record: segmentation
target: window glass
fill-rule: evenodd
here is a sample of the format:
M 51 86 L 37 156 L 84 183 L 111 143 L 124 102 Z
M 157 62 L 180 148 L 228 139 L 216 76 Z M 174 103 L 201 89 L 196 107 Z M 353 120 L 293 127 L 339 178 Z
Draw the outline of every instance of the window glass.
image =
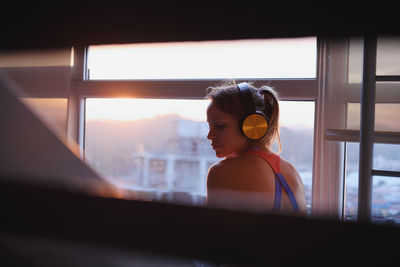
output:
M 400 75 L 400 38 L 397 36 L 387 36 L 383 37 L 378 37 L 376 55 L 376 75 Z M 362 78 L 363 62 L 363 48 L 364 42 L 362 38 L 355 38 L 350 38 L 349 47 L 348 81 L 350 83 L 361 83 Z
M 388 222 L 392 222 L 400 225 L 400 179 L 397 177 L 375 176 L 373 178 L 373 185 L 372 208 L 372 220 L 377 223 Z
M 400 182 L 399 178 L 379 176 L 374 176 L 373 179 L 372 212 L 372 221 L 381 222 L 385 220 L 393 220 L 397 223 L 400 223 L 400 204 L 399 200 L 400 192 Z M 346 166 L 347 164 L 345 183 L 346 188 L 345 197 L 345 220 L 357 220 L 358 195 L 359 143 L 347 143 Z M 399 171 L 400 169 L 400 145 L 394 144 L 374 144 L 373 169 Z
M 400 37 L 396 36 L 382 36 L 378 37 L 377 44 L 377 51 L 376 74 L 379 75 L 400 75 Z M 361 83 L 362 79 L 363 61 L 363 38 L 350 38 L 349 49 L 348 79 L 348 83 Z
M 192 205 L 203 205 L 206 195 L 206 177 L 209 166 L 219 160 L 215 155 L 206 137 L 208 132 L 208 125 L 206 121 L 206 108 L 209 102 L 205 100 L 147 99 L 111 99 L 87 98 L 86 102 L 85 141 L 85 160 L 103 176 L 117 186 L 134 190 L 142 193 L 141 197 L 156 200 L 184 203 Z M 305 186 L 308 208 L 311 204 L 311 190 L 313 138 L 314 102 L 281 101 L 281 135 L 282 149 L 281 156 L 291 162 L 298 170 Z
M 345 199 L 344 208 L 345 220 L 357 220 L 358 202 L 358 183 L 359 161 L 359 143 L 346 143 L 346 165 L 345 182 L 344 180 L 345 186 L 345 193 L 344 191 Z
M 97 80 L 102 79 L 218 79 L 241 78 L 253 79 L 270 78 L 316 78 L 316 38 L 311 36 L 306 38 L 276 39 L 252 39 L 244 40 L 160 43 L 110 45 L 97 45 L 89 47 L 87 64 L 89 79 Z
M 204 100 L 150 99 L 104 99 L 90 98 L 86 99 L 85 152 L 86 161 L 91 165 L 103 176 L 118 186 L 141 192 L 146 192 L 144 196 L 158 200 L 175 202 L 184 199 L 192 204 L 202 204 L 206 194 L 206 185 L 205 180 L 208 167 L 217 160 L 206 138 L 208 127 L 206 120 L 206 108 L 209 102 Z
M 349 42 L 348 64 L 348 73 L 347 80 L 348 78 L 348 83 L 361 83 L 362 79 L 363 61 L 363 39 L 361 38 L 351 38 Z
M 375 103 L 375 131 L 393 131 L 400 132 L 400 103 Z M 352 130 L 360 130 L 360 103 L 347 103 L 347 129 Z
M 313 155 L 313 144 L 314 122 L 314 102 L 310 101 L 280 101 L 280 137 L 282 148 L 280 155 L 281 157 L 286 159 L 295 166 L 301 177 L 304 185 L 308 210 L 308 214 L 310 214 L 311 210 L 312 173 Z M 271 148 L 275 151 L 279 151 L 276 141 Z
M 375 144 L 374 147 L 374 153 L 373 168 L 377 170 L 396 171 L 400 171 L 400 145 L 390 144 Z
M 384 37 L 378 37 L 377 48 L 377 75 L 400 75 L 400 37 L 396 36 L 386 36 Z

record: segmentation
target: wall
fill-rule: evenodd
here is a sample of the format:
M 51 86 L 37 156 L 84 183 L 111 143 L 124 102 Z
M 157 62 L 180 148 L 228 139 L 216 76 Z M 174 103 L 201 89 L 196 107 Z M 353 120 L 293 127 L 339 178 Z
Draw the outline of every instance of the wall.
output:
M 50 119 L 39 115 L 40 110 L 34 110 L 25 101 L 21 101 L 21 96 L 31 96 L 20 85 L 25 83 L 28 90 L 37 87 L 41 84 L 45 87 L 49 85 L 45 77 L 49 75 L 51 83 L 56 84 L 54 77 L 51 72 L 42 72 L 40 80 L 38 75 L 32 75 L 34 71 L 27 71 L 22 68 L 18 70 L 14 68 L 8 71 L 5 69 L 0 69 L 0 120 L 1 124 L 0 139 L 0 173 L 2 176 L 31 178 L 30 181 L 35 182 L 39 181 L 52 182 L 64 182 L 75 178 L 80 179 L 94 179 L 98 180 L 101 178 L 81 160 L 77 148 L 66 145 L 66 134 L 62 127 L 58 127 L 52 123 Z M 58 85 L 59 89 L 55 88 L 54 92 L 59 91 L 64 91 L 63 95 L 66 97 L 69 85 L 69 73 L 64 70 L 64 74 L 61 74 Z M 22 77 L 31 77 L 29 81 Z M 51 115 L 51 110 L 46 111 Z

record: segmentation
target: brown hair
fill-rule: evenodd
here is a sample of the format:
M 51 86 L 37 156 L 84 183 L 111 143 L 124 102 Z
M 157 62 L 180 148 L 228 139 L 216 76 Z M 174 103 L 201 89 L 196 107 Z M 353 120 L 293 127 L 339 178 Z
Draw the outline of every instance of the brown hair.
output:
M 253 141 L 251 142 L 260 142 L 269 149 L 273 142 L 277 137 L 279 145 L 279 152 L 281 149 L 281 144 L 279 136 L 279 112 L 278 93 L 271 87 L 266 85 L 259 88 L 257 88 L 248 82 L 249 86 L 250 92 L 254 101 L 256 110 L 262 111 L 269 119 L 269 126 L 266 135 L 261 140 Z M 245 108 L 240 97 L 236 82 L 234 80 L 230 80 L 221 83 L 221 84 L 207 88 L 207 93 L 206 98 L 211 99 L 220 110 L 226 113 L 233 115 L 239 121 L 245 114 Z

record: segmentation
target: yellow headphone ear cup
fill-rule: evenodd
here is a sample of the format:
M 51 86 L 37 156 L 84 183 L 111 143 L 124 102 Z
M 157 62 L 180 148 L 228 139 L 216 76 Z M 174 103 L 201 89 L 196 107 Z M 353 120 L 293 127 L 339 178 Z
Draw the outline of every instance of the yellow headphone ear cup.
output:
M 268 123 L 265 117 L 260 114 L 256 113 L 252 113 L 246 117 L 245 118 L 242 122 L 242 131 L 245 136 L 250 139 L 255 140 L 259 139 L 265 136 L 266 133 L 268 128 Z

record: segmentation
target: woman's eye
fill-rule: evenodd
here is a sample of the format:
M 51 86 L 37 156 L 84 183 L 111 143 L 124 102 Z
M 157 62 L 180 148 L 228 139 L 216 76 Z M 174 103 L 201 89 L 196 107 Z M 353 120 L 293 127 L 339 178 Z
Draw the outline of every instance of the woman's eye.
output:
M 223 124 L 220 124 L 222 125 L 216 125 L 216 128 L 221 129 L 222 129 L 227 125 Z

